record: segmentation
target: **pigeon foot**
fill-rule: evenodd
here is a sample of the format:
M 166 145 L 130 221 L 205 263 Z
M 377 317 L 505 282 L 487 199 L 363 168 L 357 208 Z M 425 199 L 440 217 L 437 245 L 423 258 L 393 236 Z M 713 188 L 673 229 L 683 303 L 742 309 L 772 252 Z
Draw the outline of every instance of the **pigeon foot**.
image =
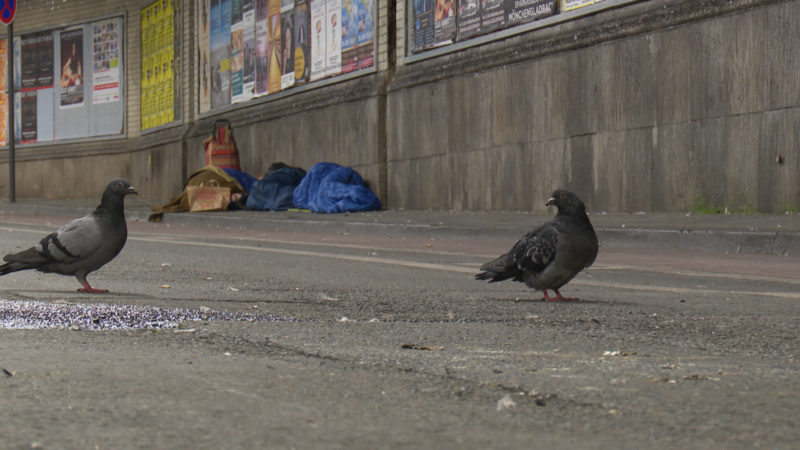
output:
M 548 302 L 571 301 L 576 301 L 580 299 L 573 297 L 564 297 L 557 289 L 553 289 L 557 297 L 550 297 L 547 292 L 547 290 L 543 290 L 544 294 L 543 300 Z
M 105 289 L 97 289 L 92 287 L 87 283 L 85 283 L 83 288 L 81 288 L 77 289 L 77 292 L 86 293 L 106 293 L 109 291 Z

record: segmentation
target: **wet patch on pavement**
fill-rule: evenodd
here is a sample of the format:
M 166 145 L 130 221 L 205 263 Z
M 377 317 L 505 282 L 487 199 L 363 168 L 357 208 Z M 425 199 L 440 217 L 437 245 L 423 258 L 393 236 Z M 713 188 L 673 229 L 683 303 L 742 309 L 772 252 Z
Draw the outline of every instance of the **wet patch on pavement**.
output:
M 86 330 L 158 329 L 169 328 L 177 328 L 182 322 L 213 321 L 280 322 L 292 322 L 298 320 L 289 316 L 216 311 L 204 308 L 200 310 L 136 305 L 122 305 L 99 303 L 55 303 L 36 301 L 24 301 L 0 299 L 0 329 L 23 329 L 66 328 Z

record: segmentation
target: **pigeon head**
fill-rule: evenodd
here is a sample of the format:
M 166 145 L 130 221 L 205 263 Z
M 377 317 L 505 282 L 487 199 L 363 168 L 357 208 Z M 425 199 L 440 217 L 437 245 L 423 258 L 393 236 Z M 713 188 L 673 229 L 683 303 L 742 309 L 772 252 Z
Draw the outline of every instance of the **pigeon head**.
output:
M 558 209 L 558 214 L 565 214 L 570 215 L 585 214 L 585 207 L 581 200 L 572 192 L 564 189 L 556 189 L 547 201 L 545 206 L 556 206 Z
M 100 205 L 99 205 L 98 209 L 109 210 L 122 210 L 124 197 L 130 194 L 138 194 L 134 187 L 126 180 L 119 178 L 111 181 L 106 187 L 103 193 Z

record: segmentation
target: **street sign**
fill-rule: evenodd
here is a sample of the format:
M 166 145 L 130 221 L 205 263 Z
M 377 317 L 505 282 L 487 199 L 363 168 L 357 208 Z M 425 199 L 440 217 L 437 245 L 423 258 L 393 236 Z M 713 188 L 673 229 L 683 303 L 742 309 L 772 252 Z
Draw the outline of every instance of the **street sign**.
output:
M 8 25 L 12 22 L 15 16 L 16 10 L 16 0 L 0 0 L 0 20 L 3 24 Z

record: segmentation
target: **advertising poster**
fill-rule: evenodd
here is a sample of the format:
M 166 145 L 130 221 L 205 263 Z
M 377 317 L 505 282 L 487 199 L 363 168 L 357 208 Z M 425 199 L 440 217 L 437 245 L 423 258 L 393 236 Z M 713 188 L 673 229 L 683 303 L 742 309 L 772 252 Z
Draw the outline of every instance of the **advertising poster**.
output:
M 358 67 L 356 40 L 357 22 L 357 9 L 356 0 L 342 0 L 341 17 L 341 73 L 346 73 L 354 70 Z
M 506 21 L 505 0 L 483 0 L 481 3 L 481 23 L 480 30 L 482 34 L 488 33 L 502 28 L 506 27 Z
M 242 8 L 243 21 L 243 75 L 242 80 L 243 98 L 245 101 L 251 99 L 254 94 L 256 71 L 255 73 L 256 50 L 255 25 L 255 0 L 244 0 Z
M 374 32 L 373 13 L 375 0 L 355 0 L 358 6 L 357 19 L 357 33 L 356 41 L 358 52 L 358 69 L 370 67 L 374 64 Z
M 53 87 L 55 70 L 53 64 L 54 49 L 53 48 L 53 35 L 51 31 L 29 34 L 21 36 L 21 49 L 20 90 L 25 91 L 39 89 L 49 88 Z
M 282 64 L 282 50 L 281 39 L 282 33 L 280 7 L 281 9 L 281 0 L 269 0 L 269 24 L 268 28 L 269 38 L 269 58 L 268 91 L 270 94 L 279 92 L 281 88 Z
M 204 113 L 210 111 L 211 107 L 211 90 L 210 49 L 210 0 L 198 0 L 197 8 L 198 12 L 197 34 L 198 36 L 198 94 L 199 112 Z
M 436 0 L 434 12 L 434 29 L 435 45 L 445 45 L 453 42 L 456 37 L 457 25 L 460 33 L 460 25 L 456 21 L 456 0 Z M 477 20 L 479 24 L 480 19 L 477 15 L 477 10 L 478 0 L 472 0 L 475 4 Z M 459 6 L 459 14 L 462 12 Z M 465 0 L 459 0 L 461 3 Z
M 458 0 L 458 4 L 457 39 L 460 41 L 470 38 L 480 33 L 480 19 L 479 0 Z
M 506 0 L 506 21 L 508 26 L 521 24 L 553 15 L 557 12 L 557 0 Z
M 308 0 L 295 0 L 294 11 L 294 30 L 293 34 L 294 56 L 294 69 L 295 85 L 300 85 L 304 84 L 308 81 L 310 72 L 310 39 L 309 35 L 310 23 L 310 14 L 308 4 Z
M 596 0 L 560 0 L 560 7 L 561 11 L 567 11 L 586 6 L 592 5 Z
M 341 71 L 341 45 L 342 37 L 340 16 L 342 7 L 341 0 L 326 0 L 326 8 L 327 40 L 326 61 L 326 75 L 331 76 L 338 75 Z
M 16 100 L 18 101 L 15 105 L 15 109 L 18 108 L 19 113 L 16 118 L 20 132 L 20 138 L 19 142 L 24 144 L 37 142 L 37 91 L 28 91 L 17 94 Z
M 121 20 L 113 19 L 94 23 L 92 27 L 93 56 L 92 75 L 93 82 L 92 103 L 95 104 L 115 102 L 120 100 L 120 42 Z
M 311 63 L 310 80 L 315 81 L 326 77 L 327 47 L 327 41 L 326 11 L 325 0 L 310 0 L 311 10 Z
M 231 101 L 234 103 L 241 102 L 243 98 L 243 39 L 242 0 L 231 0 L 231 22 L 230 29 L 231 36 L 230 40 L 231 44 L 231 54 L 230 58 L 231 74 Z
M 434 8 L 435 0 L 414 0 L 413 4 L 414 10 L 414 33 L 413 37 L 412 52 L 416 52 L 433 47 L 435 42 L 434 27 Z
M 230 0 L 211 0 L 210 32 L 211 40 L 211 109 L 217 109 L 229 105 L 231 101 L 230 64 L 230 42 L 231 38 L 230 27 Z
M 268 91 L 269 44 L 269 39 L 268 0 L 256 0 L 256 58 L 255 81 L 255 96 L 267 95 Z
M 294 76 L 294 0 L 281 0 L 281 62 L 282 66 L 281 75 L 281 89 L 286 89 L 292 87 L 295 81 Z
M 60 60 L 60 102 L 61 108 L 69 108 L 83 105 L 84 99 L 83 60 L 83 27 L 75 29 L 60 32 L 60 45 L 61 49 Z M 23 109 L 23 120 L 25 111 Z M 25 130 L 23 128 L 23 139 Z

